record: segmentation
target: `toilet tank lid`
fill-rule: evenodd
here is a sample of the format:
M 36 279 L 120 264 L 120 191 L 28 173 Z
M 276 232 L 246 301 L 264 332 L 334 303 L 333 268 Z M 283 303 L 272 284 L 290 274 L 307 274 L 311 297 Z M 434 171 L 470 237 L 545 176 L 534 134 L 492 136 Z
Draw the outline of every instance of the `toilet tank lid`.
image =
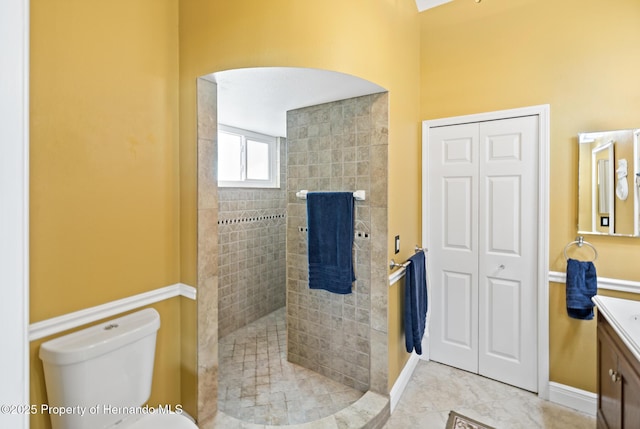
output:
M 43 343 L 40 347 L 39 357 L 45 362 L 58 365 L 67 365 L 96 357 L 155 333 L 160 328 L 160 315 L 154 308 L 148 308 L 143 310 L 90 327 Z

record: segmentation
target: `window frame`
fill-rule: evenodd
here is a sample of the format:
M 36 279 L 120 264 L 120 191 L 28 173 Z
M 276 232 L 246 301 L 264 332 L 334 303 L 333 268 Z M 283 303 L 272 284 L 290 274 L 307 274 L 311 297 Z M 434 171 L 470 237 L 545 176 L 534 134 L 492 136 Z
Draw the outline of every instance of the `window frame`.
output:
M 239 128 L 218 124 L 218 132 L 236 135 L 241 137 L 242 152 L 241 169 L 242 179 L 231 181 L 221 180 L 216 176 L 218 187 L 229 188 L 280 188 L 280 141 L 278 137 L 263 134 Z M 269 158 L 268 164 L 269 179 L 265 180 L 253 179 L 247 179 L 247 140 L 268 144 Z M 220 170 L 216 167 L 216 173 Z M 215 157 L 219 163 L 218 156 Z

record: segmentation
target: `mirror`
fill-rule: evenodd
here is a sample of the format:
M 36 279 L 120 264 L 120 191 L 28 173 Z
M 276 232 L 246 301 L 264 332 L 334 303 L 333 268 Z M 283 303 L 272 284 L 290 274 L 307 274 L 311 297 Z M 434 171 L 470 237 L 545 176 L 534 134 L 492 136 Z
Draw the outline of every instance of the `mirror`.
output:
M 578 137 L 579 149 L 578 206 L 578 233 L 585 234 L 617 235 L 624 236 L 640 236 L 640 129 L 631 129 L 602 132 L 580 133 Z

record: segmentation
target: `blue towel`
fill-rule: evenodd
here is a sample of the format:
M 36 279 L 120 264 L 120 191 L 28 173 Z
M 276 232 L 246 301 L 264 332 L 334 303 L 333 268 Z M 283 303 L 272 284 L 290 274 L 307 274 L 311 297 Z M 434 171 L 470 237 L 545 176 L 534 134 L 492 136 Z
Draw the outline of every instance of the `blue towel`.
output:
M 406 349 L 410 354 L 415 349 L 418 355 L 422 355 L 422 349 L 421 345 L 423 336 L 425 331 L 425 326 L 428 302 L 427 299 L 426 265 L 424 252 L 418 252 L 409 259 L 410 262 L 406 269 L 405 282 L 404 325 Z
M 595 266 L 592 262 L 585 262 L 572 259 L 567 259 L 566 284 L 566 304 L 568 315 L 573 318 L 584 320 L 590 320 L 594 318 L 593 307 L 594 305 L 591 299 L 597 292 L 597 278 Z
M 321 289 L 340 294 L 348 294 L 352 292 L 352 282 L 356 280 L 353 267 L 354 215 L 354 207 L 353 192 L 308 192 L 307 198 L 308 246 L 309 278 L 309 288 L 314 289 Z

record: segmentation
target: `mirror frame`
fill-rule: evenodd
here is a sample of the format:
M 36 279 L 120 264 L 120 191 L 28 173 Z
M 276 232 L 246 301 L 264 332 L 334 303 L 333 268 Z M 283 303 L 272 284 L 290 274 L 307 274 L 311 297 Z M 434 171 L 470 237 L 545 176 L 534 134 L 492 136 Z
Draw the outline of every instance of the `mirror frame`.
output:
M 615 221 L 615 204 L 613 187 L 614 181 L 613 166 L 615 161 L 614 150 L 614 141 L 611 140 L 606 143 L 592 149 L 591 176 L 591 192 L 592 196 L 591 201 L 591 215 L 592 231 L 596 232 L 598 227 L 597 220 L 600 214 L 607 213 L 609 218 L 609 223 L 608 228 L 611 235 L 615 233 L 614 229 Z M 608 167 L 606 172 L 600 171 L 600 161 L 604 160 L 608 161 Z M 603 159 L 598 159 L 598 155 L 604 151 L 608 152 L 607 156 Z M 602 211 L 602 207 L 603 201 L 607 206 L 607 212 Z M 601 173 L 606 174 L 603 178 Z M 603 192 L 605 196 L 603 199 Z
M 640 237 L 640 128 L 630 128 L 605 131 L 583 132 L 578 134 L 578 178 L 577 201 L 577 233 L 581 235 L 595 235 L 629 237 Z M 616 160 L 616 155 L 628 160 L 628 174 L 623 178 L 627 181 L 629 188 L 629 197 L 633 198 L 632 207 L 633 219 L 629 220 L 625 215 L 626 228 L 623 228 L 629 233 L 616 233 L 616 220 L 620 213 L 616 213 L 616 186 L 619 179 L 616 171 L 616 167 L 620 160 Z M 598 225 L 598 219 L 601 215 L 599 204 L 599 175 L 597 157 L 603 151 L 607 151 L 607 159 L 609 159 L 609 166 L 607 177 L 609 189 L 606 201 L 609 207 L 608 215 L 609 219 L 608 225 Z M 598 146 L 591 149 L 591 167 L 582 168 L 580 144 L 593 143 L 596 139 L 606 141 Z M 623 155 L 615 148 L 616 138 L 615 134 L 631 132 L 631 148 L 629 148 L 627 135 L 625 133 Z M 590 227 L 581 222 L 581 214 L 586 215 L 591 214 L 590 224 L 591 230 L 585 230 Z M 580 195 L 585 196 L 585 190 L 591 197 L 590 205 L 584 206 L 585 202 L 581 200 Z M 591 180 L 588 190 L 584 188 L 587 181 L 583 180 L 585 174 L 590 174 Z M 632 222 L 633 230 L 629 231 L 629 222 Z M 583 156 L 589 156 L 585 152 Z M 607 134 L 611 134 L 610 138 Z

